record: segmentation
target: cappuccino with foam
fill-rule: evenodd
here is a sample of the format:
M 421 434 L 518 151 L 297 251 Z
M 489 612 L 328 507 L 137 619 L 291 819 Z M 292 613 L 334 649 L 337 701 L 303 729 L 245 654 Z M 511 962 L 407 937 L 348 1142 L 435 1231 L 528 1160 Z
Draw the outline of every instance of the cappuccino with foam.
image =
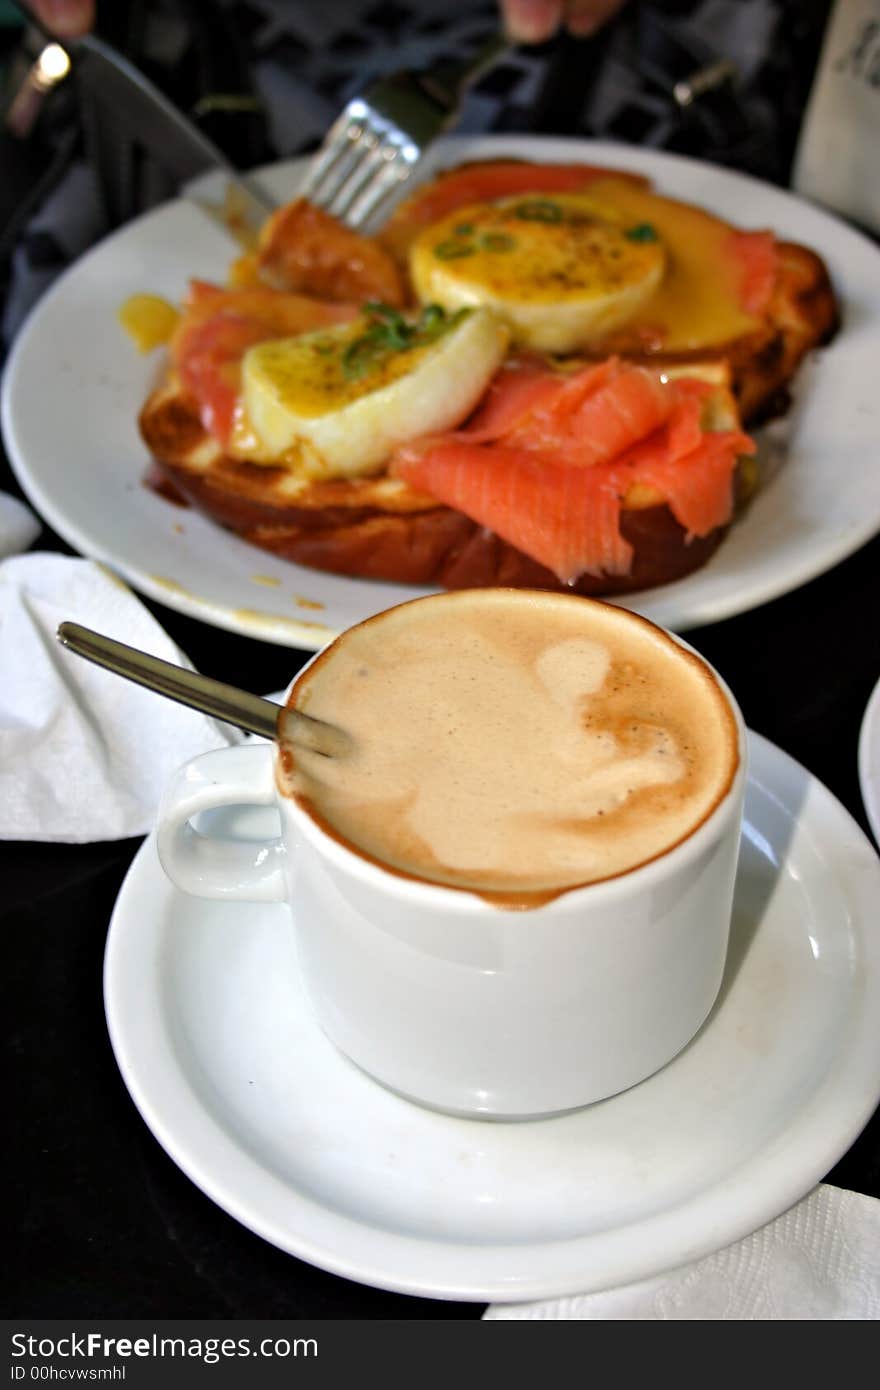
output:
M 281 760 L 281 788 L 330 834 L 362 856 L 396 873 L 478 893 L 513 905 L 534 906 L 571 888 L 619 876 L 662 855 L 691 835 L 717 807 L 732 785 L 739 761 L 736 721 L 717 679 L 702 660 L 645 619 L 602 602 L 566 595 L 496 589 L 455 592 L 400 605 L 343 634 L 295 681 L 289 703 L 313 716 L 342 726 L 354 737 L 352 755 L 337 760 L 286 747 Z
M 746 733 L 736 703 L 702 658 L 654 625 L 621 609 L 575 596 L 495 589 L 433 595 L 386 611 L 349 630 L 309 663 L 292 684 L 288 703 L 348 731 L 348 752 L 327 758 L 285 742 L 283 712 L 277 741 L 215 750 L 181 768 L 162 801 L 157 838 L 159 858 L 179 887 L 205 896 L 291 905 L 298 963 L 316 1018 L 332 1042 L 364 1071 L 408 1098 L 459 1114 L 498 1118 L 551 1114 L 611 1096 L 656 1072 L 694 1037 L 718 997 L 726 958 L 745 788 Z M 251 836 L 213 839 L 210 823 L 192 826 L 206 810 L 247 805 L 278 807 L 280 835 L 255 843 Z

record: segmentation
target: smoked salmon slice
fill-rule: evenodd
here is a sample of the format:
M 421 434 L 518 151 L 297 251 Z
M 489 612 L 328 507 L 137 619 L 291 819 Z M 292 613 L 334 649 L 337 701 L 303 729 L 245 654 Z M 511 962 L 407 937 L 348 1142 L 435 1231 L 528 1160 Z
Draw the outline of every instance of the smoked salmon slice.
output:
M 732 231 L 727 239 L 725 248 L 735 261 L 738 280 L 738 290 L 740 306 L 746 313 L 758 316 L 768 308 L 777 280 L 779 259 L 776 239 L 771 232 Z
M 646 452 L 639 460 L 631 459 L 629 463 L 639 481 L 651 485 L 668 500 L 668 505 L 689 536 L 703 536 L 730 519 L 733 503 L 732 487 L 734 466 L 738 456 L 755 452 L 754 442 L 738 431 L 706 433 L 694 449 L 678 457 L 658 451 Z
M 573 582 L 581 573 L 626 574 L 631 566 L 632 548 L 622 539 L 619 526 L 620 502 L 618 479 L 607 470 L 569 466 L 537 451 L 500 445 L 477 445 L 440 439 L 423 450 L 408 447 L 397 454 L 391 471 L 412 485 L 461 512 L 551 569 L 563 583 Z
M 569 375 L 548 372 L 546 364 L 538 366 L 531 362 L 502 369 L 488 390 L 486 403 L 461 437 L 472 443 L 488 443 L 502 438 L 509 445 L 552 451 L 558 460 L 586 467 L 608 461 L 664 423 L 672 411 L 675 398 L 656 373 L 639 367 L 625 367 L 615 358 Z
M 615 360 L 597 367 L 589 368 L 562 382 L 555 395 L 537 410 L 532 421 L 523 421 L 512 433 L 513 440 L 555 452 L 560 461 L 583 467 L 609 462 L 635 442 L 650 434 L 668 419 L 672 411 L 674 398 L 657 373 L 639 367 L 625 368 Z
M 620 512 L 629 491 L 638 482 L 658 492 L 689 536 L 703 536 L 730 520 L 733 503 L 733 475 L 737 457 L 755 450 L 752 442 L 741 430 L 705 431 L 701 424 L 703 400 L 713 388 L 698 380 L 664 381 L 660 374 L 612 360 L 567 376 L 544 368 L 543 377 L 534 363 L 510 364 L 498 374 L 484 404 L 466 429 L 403 447 L 392 461 L 391 472 L 484 526 L 552 570 L 563 583 L 573 583 L 581 574 L 620 575 L 629 573 L 633 551 L 620 533 Z

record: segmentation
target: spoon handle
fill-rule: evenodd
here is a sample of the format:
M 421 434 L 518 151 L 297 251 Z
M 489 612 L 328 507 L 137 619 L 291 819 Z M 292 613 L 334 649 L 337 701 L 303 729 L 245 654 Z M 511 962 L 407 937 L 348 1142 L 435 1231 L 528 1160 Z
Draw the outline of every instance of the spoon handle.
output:
M 158 693 L 238 727 L 269 739 L 275 739 L 281 706 L 215 679 L 191 671 L 134 648 L 75 623 L 65 621 L 58 627 L 57 637 L 62 644 L 79 655 L 111 671 Z

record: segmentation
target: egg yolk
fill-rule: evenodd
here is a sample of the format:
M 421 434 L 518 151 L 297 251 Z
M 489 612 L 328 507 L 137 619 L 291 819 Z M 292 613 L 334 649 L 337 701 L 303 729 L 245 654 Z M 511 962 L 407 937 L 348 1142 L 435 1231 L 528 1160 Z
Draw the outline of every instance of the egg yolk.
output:
M 530 196 L 459 209 L 421 234 L 413 247 L 412 269 L 417 288 L 439 272 L 494 297 L 522 303 L 547 304 L 624 292 L 646 281 L 656 282 L 662 274 L 665 256 L 661 239 L 649 223 L 627 225 L 626 221 L 583 195 Z
M 430 349 L 430 345 L 418 345 L 393 351 L 370 351 L 363 320 L 359 320 L 350 325 L 321 333 L 265 342 L 250 350 L 245 365 L 248 376 L 269 384 L 277 401 L 303 417 L 316 417 L 330 413 L 411 373 Z

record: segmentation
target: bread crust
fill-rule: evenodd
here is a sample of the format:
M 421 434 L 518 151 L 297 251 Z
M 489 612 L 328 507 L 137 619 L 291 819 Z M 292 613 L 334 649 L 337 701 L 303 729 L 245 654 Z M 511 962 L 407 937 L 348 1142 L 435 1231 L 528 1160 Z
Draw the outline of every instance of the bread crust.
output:
M 622 595 L 679 579 L 704 564 L 720 543 L 727 527 L 690 541 L 666 504 L 622 508 L 621 533 L 634 549 L 630 574 L 611 577 L 584 574 L 572 585 L 565 585 L 549 570 L 474 521 L 399 480 L 385 478 L 299 483 L 283 469 L 241 462 L 225 455 L 201 425 L 195 404 L 167 384 L 151 394 L 140 415 L 140 430 L 165 480 L 186 502 L 250 543 L 304 566 L 353 576 L 452 589 L 500 585 L 572 592 L 589 596 Z

